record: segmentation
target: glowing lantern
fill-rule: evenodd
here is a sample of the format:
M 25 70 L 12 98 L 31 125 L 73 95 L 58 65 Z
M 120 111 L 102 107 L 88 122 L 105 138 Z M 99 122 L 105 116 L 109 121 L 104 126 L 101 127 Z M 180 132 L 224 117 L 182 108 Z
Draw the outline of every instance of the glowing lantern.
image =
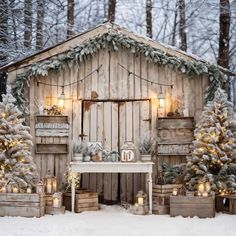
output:
M 53 194 L 53 207 L 56 208 L 61 208 L 62 206 L 62 193 L 61 192 L 57 192 Z
M 64 91 L 64 87 L 63 85 L 61 94 L 58 98 L 58 107 L 63 108 L 65 107 L 65 103 L 66 97 Z
M 57 188 L 57 184 L 56 177 L 53 175 L 52 175 L 50 170 L 48 170 L 48 172 L 44 179 L 45 193 L 49 193 L 52 194 L 56 192 Z

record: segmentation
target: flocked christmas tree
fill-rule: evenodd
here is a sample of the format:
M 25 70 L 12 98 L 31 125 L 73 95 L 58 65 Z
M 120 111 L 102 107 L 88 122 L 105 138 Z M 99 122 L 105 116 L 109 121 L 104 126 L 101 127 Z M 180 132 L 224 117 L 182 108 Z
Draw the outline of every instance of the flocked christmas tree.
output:
M 25 190 L 27 186 L 33 187 L 38 181 L 38 176 L 35 163 L 33 162 L 33 158 L 31 154 L 32 144 L 32 137 L 29 133 L 29 127 L 22 125 L 25 119 L 22 118 L 22 114 L 15 105 L 15 98 L 11 94 L 9 86 L 7 89 L 7 94 L 2 96 L 2 101 L 0 104 L 0 186 L 17 185 L 18 188 L 23 191 Z
M 236 130 L 235 120 L 233 108 L 233 104 L 227 100 L 227 96 L 222 89 L 218 88 L 215 94 L 214 100 L 207 103 L 194 132 L 193 150 L 192 155 L 187 158 L 187 172 L 185 179 L 187 182 L 187 187 L 191 190 L 196 190 L 198 183 L 209 181 L 211 185 L 211 190 L 219 192 L 217 191 L 233 192 L 236 188 L 236 177 L 233 172 L 235 168 L 236 152 L 236 142 L 233 131 Z

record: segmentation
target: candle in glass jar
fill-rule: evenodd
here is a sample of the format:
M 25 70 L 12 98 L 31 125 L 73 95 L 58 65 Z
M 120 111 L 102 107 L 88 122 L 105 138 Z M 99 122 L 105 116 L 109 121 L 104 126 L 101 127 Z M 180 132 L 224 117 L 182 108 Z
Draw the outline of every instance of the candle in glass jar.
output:
M 26 192 L 30 194 L 31 192 L 32 194 L 32 191 L 30 187 L 28 187 L 26 191 Z
M 174 195 L 172 196 L 177 196 L 178 192 L 178 189 L 174 188 L 172 194 Z
M 53 207 L 59 207 L 59 199 L 58 198 L 54 198 L 53 201 Z
M 18 188 L 17 187 L 13 187 L 12 192 L 14 193 L 18 193 Z
M 138 198 L 138 203 L 139 205 L 143 205 L 143 198 L 141 197 Z
M 47 184 L 47 193 L 51 193 L 52 191 L 52 185 L 51 184 Z
M 1 190 L 2 193 L 6 193 L 6 187 L 2 187 Z

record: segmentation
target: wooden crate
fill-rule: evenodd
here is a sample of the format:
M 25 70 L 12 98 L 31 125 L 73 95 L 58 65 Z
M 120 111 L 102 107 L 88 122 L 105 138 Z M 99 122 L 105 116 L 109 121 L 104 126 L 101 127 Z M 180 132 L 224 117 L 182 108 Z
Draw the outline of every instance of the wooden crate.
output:
M 215 197 L 213 196 L 205 197 L 185 196 L 170 196 L 170 216 L 174 217 L 175 216 L 192 217 L 197 216 L 200 218 L 211 218 L 215 216 Z
M 153 184 L 153 213 L 156 214 L 169 214 L 169 200 L 174 188 L 180 189 L 182 186 L 182 184 L 173 184 L 159 185 Z
M 40 217 L 44 215 L 45 213 L 45 195 L 39 194 L 32 194 L 12 193 L 0 193 L 0 216 L 11 216 L 32 217 Z
M 217 212 L 221 212 L 231 214 L 236 214 L 236 194 L 232 194 L 234 195 L 220 195 L 216 196 L 216 210 Z
M 48 206 L 52 206 L 53 204 L 53 199 L 52 195 L 54 194 L 51 194 L 45 193 L 45 205 Z
M 80 190 L 76 192 L 75 203 L 75 212 L 80 213 L 78 212 L 89 211 L 94 211 L 98 210 L 98 193 L 94 192 L 90 192 L 85 190 Z M 71 211 L 71 193 L 64 193 L 63 196 L 63 202 L 67 210 Z
M 64 124 L 62 123 L 68 124 L 69 122 L 69 118 L 68 116 L 60 115 L 37 115 L 35 118 L 35 123 L 51 123 Z
M 46 210 L 45 208 L 46 212 L 46 214 L 52 215 L 65 214 L 65 206 L 63 206 L 59 208 L 54 207 L 50 206 L 46 206 Z
M 173 118 L 165 117 L 163 118 L 159 118 L 157 122 L 158 132 L 158 145 L 157 147 L 158 155 L 187 155 L 190 153 L 191 149 L 191 145 L 193 138 L 194 122 L 194 118 L 192 117 L 183 117 Z

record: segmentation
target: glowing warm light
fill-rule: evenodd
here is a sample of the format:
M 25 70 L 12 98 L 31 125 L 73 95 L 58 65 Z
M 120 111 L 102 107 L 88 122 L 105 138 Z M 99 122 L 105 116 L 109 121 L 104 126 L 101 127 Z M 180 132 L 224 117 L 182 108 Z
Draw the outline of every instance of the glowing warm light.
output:
M 165 108 L 166 103 L 165 94 L 161 92 L 158 96 L 159 104 L 159 108 Z
M 64 87 L 62 87 L 62 91 L 60 96 L 58 98 L 58 105 L 60 108 L 64 108 L 65 107 L 65 103 L 66 97 L 64 91 Z

